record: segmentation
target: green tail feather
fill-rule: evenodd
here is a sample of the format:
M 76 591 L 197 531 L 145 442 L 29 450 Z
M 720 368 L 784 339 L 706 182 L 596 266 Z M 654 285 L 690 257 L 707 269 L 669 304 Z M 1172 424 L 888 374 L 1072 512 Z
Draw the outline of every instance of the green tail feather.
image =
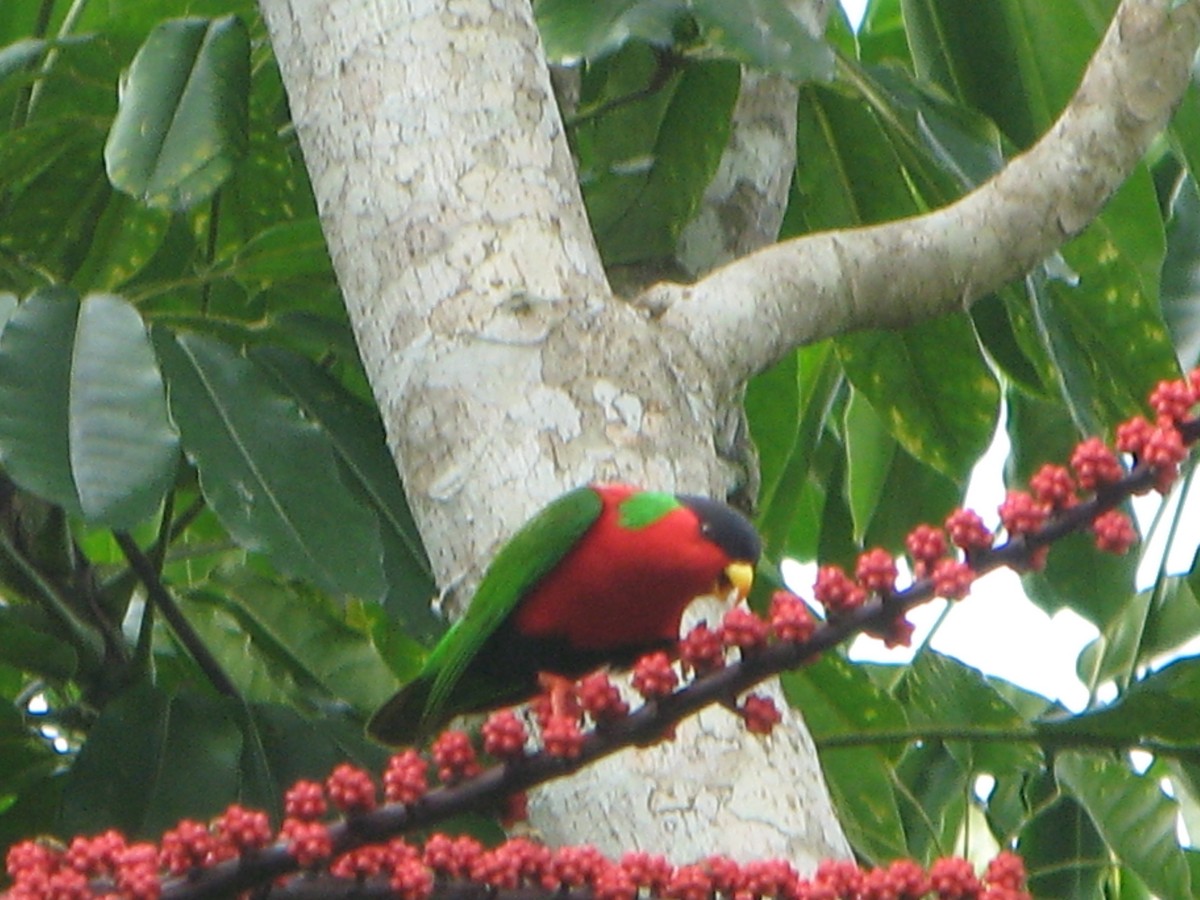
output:
M 413 745 L 441 723 L 429 721 L 427 706 L 434 679 L 431 675 L 423 675 L 406 685 L 374 713 L 367 726 L 368 734 L 380 742 L 393 746 Z

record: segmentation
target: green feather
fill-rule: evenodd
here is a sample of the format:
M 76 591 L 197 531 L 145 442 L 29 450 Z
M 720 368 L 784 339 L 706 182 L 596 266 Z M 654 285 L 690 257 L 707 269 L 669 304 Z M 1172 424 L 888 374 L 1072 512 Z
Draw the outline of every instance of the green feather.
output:
M 603 503 L 600 497 L 591 487 L 581 487 L 560 496 L 524 525 L 497 554 L 486 571 L 466 613 L 443 637 L 426 661 L 420 674 L 377 711 L 368 725 L 368 732 L 385 743 L 410 743 L 455 715 L 485 704 L 493 686 L 463 683 L 465 673 L 487 640 L 519 604 L 522 598 L 574 547 L 600 515 Z M 494 686 L 497 694 L 503 686 Z
M 620 503 L 618 509 L 619 515 L 618 522 L 622 528 L 630 530 L 640 530 L 656 523 L 668 514 L 683 506 L 675 495 L 663 492 L 641 491 L 628 497 Z

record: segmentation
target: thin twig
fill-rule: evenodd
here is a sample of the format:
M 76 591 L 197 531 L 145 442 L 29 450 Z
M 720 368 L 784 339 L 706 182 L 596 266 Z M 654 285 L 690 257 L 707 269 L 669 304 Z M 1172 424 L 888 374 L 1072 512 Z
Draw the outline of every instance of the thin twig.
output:
M 171 628 L 217 691 L 225 696 L 241 699 L 240 692 L 187 620 L 171 595 L 164 586 L 155 567 L 127 532 L 115 531 L 114 536 L 131 567 L 145 588 L 149 599 L 162 614 Z

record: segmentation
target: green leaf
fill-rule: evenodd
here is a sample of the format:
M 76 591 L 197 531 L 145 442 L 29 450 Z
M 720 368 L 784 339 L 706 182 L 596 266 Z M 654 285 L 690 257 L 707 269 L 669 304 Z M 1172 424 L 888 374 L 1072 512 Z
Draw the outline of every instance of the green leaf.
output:
M 257 652 L 288 673 L 298 684 L 318 687 L 329 697 L 345 701 L 365 716 L 383 703 L 396 690 L 396 681 L 374 647 L 369 636 L 351 627 L 318 597 L 243 573 L 224 576 L 219 574 L 210 581 L 207 600 L 218 602 L 238 619 Z
M 282 792 L 299 779 L 323 780 L 338 763 L 350 762 L 370 771 L 382 771 L 389 754 L 387 750 L 369 742 L 364 736 L 361 721 L 346 718 L 334 710 L 323 710 L 319 718 L 310 720 L 291 707 L 272 704 L 251 704 L 241 719 L 244 749 L 240 767 L 241 777 L 239 797 L 243 803 L 272 811 L 278 821 L 282 816 Z
M 1157 587 L 1139 592 L 1108 623 L 1102 635 L 1081 654 L 1078 666 L 1083 683 L 1097 685 L 1116 679 L 1122 679 L 1183 645 L 1200 634 L 1200 604 L 1184 578 L 1166 578 L 1160 592 Z
M 594 60 L 615 52 L 632 39 L 664 46 L 673 43 L 675 32 L 687 14 L 686 4 L 681 0 L 612 0 L 602 3 L 580 3 L 575 0 L 539 0 L 535 4 L 535 12 L 548 59 L 555 62 L 573 61 L 580 59 Z
M 1024 858 L 1029 874 L 1029 887 L 1033 896 L 1066 900 L 1092 900 L 1104 896 L 1101 885 L 1111 864 L 1110 856 L 1089 815 L 1073 798 L 1063 795 L 1051 776 L 1047 773 L 1020 786 L 1022 805 L 1033 814 L 1020 830 L 1016 850 Z
M 197 466 L 204 495 L 233 537 L 243 546 L 266 553 L 282 571 L 306 578 L 336 595 L 354 594 L 368 600 L 380 597 L 383 591 L 382 550 L 375 515 L 347 492 L 327 434 L 305 418 L 292 401 L 280 395 L 254 365 L 222 343 L 198 334 L 172 334 L 156 327 L 153 338 L 168 385 L 169 409 L 182 434 L 184 449 Z
M 1000 394 L 997 382 L 979 352 L 969 320 L 958 314 L 941 317 L 901 331 L 870 331 L 838 338 L 836 344 L 848 377 L 907 451 L 959 484 L 965 483 L 975 462 L 989 444 L 998 416 Z
M 856 850 L 877 863 L 907 855 L 904 832 L 892 781 L 891 766 L 898 752 L 896 747 L 882 744 L 861 746 L 830 746 L 821 750 L 821 762 L 844 829 Z M 877 688 L 863 670 L 831 652 L 812 665 L 782 677 L 789 703 L 801 710 L 818 746 L 835 738 L 869 737 L 871 731 L 887 731 L 905 727 L 904 711 L 887 694 Z
M 831 407 L 843 384 L 841 368 L 830 341 L 799 349 L 773 370 L 752 380 L 747 390 L 746 409 L 752 435 L 760 451 L 763 483 L 757 524 L 768 557 L 778 558 L 790 544 L 788 537 L 798 521 L 812 516 L 811 494 L 806 491 L 814 452 Z
M 1120 556 L 1097 550 L 1091 531 L 1071 534 L 1055 542 L 1051 548 L 1044 569 L 1022 575 L 1022 583 L 1030 599 L 1050 615 L 1064 607 L 1072 609 L 1102 630 L 1127 607 L 1134 595 L 1134 578 L 1137 566 L 1136 555 L 1132 553 Z
M 916 522 L 941 522 L 957 506 L 962 503 L 963 488 L 900 448 L 893 457 L 884 488 L 867 530 L 860 542 L 864 547 L 882 547 L 896 553 L 904 552 L 906 538 Z
M 170 233 L 171 215 L 165 211 L 144 207 L 126 195 L 110 192 L 103 210 L 99 216 L 87 251 L 72 279 L 72 284 L 80 289 L 113 290 L 129 282 L 154 259 Z
M 1200 191 L 1193 176 L 1189 175 L 1181 180 L 1172 198 L 1166 237 L 1167 241 L 1166 254 L 1163 262 L 1161 298 L 1164 317 L 1183 369 L 1190 369 L 1200 363 Z M 1200 154 L 1200 145 L 1195 151 Z
M 251 352 L 251 360 L 271 377 L 282 393 L 294 399 L 309 421 L 321 428 L 328 436 L 332 449 L 342 466 L 343 480 L 359 494 L 377 518 L 382 541 L 387 584 L 384 606 L 414 638 L 429 641 L 445 630 L 442 621 L 431 613 L 431 600 L 437 591 L 432 572 L 393 460 L 387 449 L 383 427 L 376 410 L 349 394 L 342 385 L 309 360 L 279 348 L 261 347 Z
M 50 46 L 50 41 L 39 39 L 28 38 L 19 40 L 0 49 L 0 82 L 16 73 L 24 72 L 36 61 L 40 59 Z
M 230 273 L 244 284 L 257 285 L 310 277 L 330 278 L 334 275 L 319 220 L 314 216 L 272 226 L 242 244 L 229 264 Z
M 1153 892 L 1163 897 L 1192 897 L 1190 871 L 1176 837 L 1177 806 L 1163 794 L 1156 780 L 1135 774 L 1123 762 L 1099 756 L 1068 752 L 1058 755 L 1054 769 L 1056 778 L 1084 808 L 1109 847 Z
M 846 406 L 844 421 L 844 432 L 848 467 L 847 476 L 847 500 L 854 523 L 855 540 L 861 543 L 880 502 L 897 449 L 896 441 L 889 432 L 886 425 L 859 391 L 852 391 L 850 399 Z
M 1118 701 L 1102 709 L 1066 718 L 1040 722 L 1037 729 L 1051 739 L 1060 740 L 1077 736 L 1111 738 L 1115 744 L 1131 744 L 1143 739 L 1193 746 L 1200 741 L 1200 718 L 1194 714 L 1200 703 L 1200 657 L 1190 656 L 1171 663 L 1141 680 L 1134 682 Z
M 966 772 L 998 774 L 1029 771 L 1040 766 L 1040 752 L 1032 742 L 1011 740 L 1004 735 L 1028 729 L 1025 720 L 978 671 L 952 658 L 926 648 L 917 658 L 904 676 L 897 694 L 904 703 L 910 723 L 916 728 L 927 728 L 932 731 L 964 729 L 982 732 L 983 739 L 974 742 L 955 740 L 947 742 L 949 749 Z M 986 740 L 987 732 L 992 732 L 999 740 Z
M 735 59 L 757 69 L 783 74 L 796 81 L 831 80 L 834 69 L 834 55 L 829 45 L 809 32 L 791 6 L 779 0 L 744 0 L 736 5 L 722 0 L 691 0 L 691 6 L 705 35 L 714 46 L 727 52 Z
M 15 482 L 93 523 L 129 529 L 154 513 L 174 476 L 178 440 L 167 418 L 162 381 L 140 317 L 131 305 L 112 295 L 91 295 L 80 302 L 67 290 L 36 293 L 15 312 L 0 336 L 0 456 Z
M 75 674 L 78 664 L 78 655 L 70 645 L 21 621 L 11 608 L 0 606 L 0 661 L 22 671 L 55 681 L 69 679 Z
M 1052 363 L 1052 373 L 1080 433 L 1098 433 L 1133 414 L 1143 412 L 1145 398 L 1159 379 L 1176 377 L 1179 371 L 1158 301 L 1158 267 L 1166 246 L 1150 174 L 1141 166 L 1134 172 L 1090 227 L 1062 250 L 1069 276 L 1052 278 L 1042 270 L 1025 279 L 1026 295 L 1021 301 L 1009 301 L 1008 309 L 1019 341 L 1035 355 L 1044 353 Z
M 892 141 L 888 140 L 877 118 L 860 98 L 844 90 L 809 84 L 801 89 L 798 109 L 797 138 L 798 156 L 792 194 L 782 233 L 786 238 L 813 231 L 891 220 L 919 212 Z
M 740 83 L 739 66 L 726 62 L 689 63 L 677 83 L 647 150 L 646 165 L 629 175 L 622 171 L 609 171 L 609 177 L 590 186 L 589 195 L 606 186 L 620 191 L 624 200 L 606 217 L 593 216 L 593 224 L 605 260 L 609 265 L 630 263 L 672 255 L 680 232 L 693 216 L 722 156 L 729 131 L 731 114 Z
M 971 773 L 963 768 L 953 753 L 941 741 L 929 741 L 911 745 L 896 766 L 896 776 L 904 788 L 897 791 L 907 837 L 908 857 L 928 862 L 940 855 L 944 847 L 955 846 L 967 811 L 966 798 L 969 790 Z
M 250 36 L 238 18 L 229 16 L 218 19 L 174 19 L 158 24 L 136 55 L 123 85 L 118 111 L 105 146 L 105 165 L 112 185 L 151 206 L 185 210 L 208 198 L 232 174 L 234 163 L 245 153 L 247 138 Z
M 857 35 L 861 59 L 866 62 L 879 62 L 885 60 L 899 61 L 906 64 L 910 62 L 911 57 L 900 0 L 870 0 L 867 7 Z
M 243 740 L 237 724 L 236 701 L 193 694 L 171 697 L 156 687 L 143 684 L 126 690 L 106 706 L 100 719 L 92 729 L 68 776 L 59 826 L 62 834 L 95 833 L 114 826 L 132 836 L 152 838 L 184 817 L 210 818 L 236 797 L 239 779 L 238 766 Z
M 916 68 L 921 77 L 931 80 L 952 96 L 975 107 L 993 119 L 1017 145 L 1024 148 L 1044 132 L 1072 94 L 1110 16 L 1111 6 L 1100 11 L 1083 2 L 1046 4 L 1040 0 L 1007 0 L 986 5 L 960 6 L 935 0 L 902 0 L 904 18 Z

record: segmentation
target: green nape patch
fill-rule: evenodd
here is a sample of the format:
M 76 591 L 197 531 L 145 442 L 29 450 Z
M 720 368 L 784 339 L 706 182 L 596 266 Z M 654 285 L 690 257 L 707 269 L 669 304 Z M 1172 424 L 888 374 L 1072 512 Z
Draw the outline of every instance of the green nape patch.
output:
M 669 513 L 682 505 L 673 494 L 662 492 L 638 492 L 621 502 L 619 508 L 619 523 L 621 527 L 635 530 L 647 527 L 657 522 Z

